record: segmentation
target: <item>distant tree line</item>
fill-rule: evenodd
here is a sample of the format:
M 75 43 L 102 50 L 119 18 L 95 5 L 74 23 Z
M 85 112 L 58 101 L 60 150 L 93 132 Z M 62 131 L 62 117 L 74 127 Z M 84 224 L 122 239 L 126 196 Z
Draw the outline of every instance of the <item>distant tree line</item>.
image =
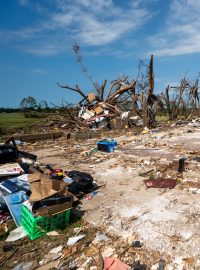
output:
M 22 99 L 20 102 L 19 106 L 21 110 L 25 110 L 40 111 L 49 111 L 50 109 L 48 105 L 47 101 L 43 100 L 39 102 L 37 102 L 35 98 L 30 96 L 27 97 Z
M 51 112 L 55 110 L 55 107 L 53 106 L 50 107 L 47 102 L 47 101 L 44 100 L 37 102 L 35 98 L 30 96 L 29 96 L 22 99 L 19 104 L 19 107 L 17 108 L 1 107 L 0 109 L 0 113 L 6 113 L 23 112 Z M 57 106 L 56 110 L 58 110 L 59 106 Z
M 18 108 L 10 108 L 6 107 L 8 108 L 0 107 L 0 113 L 11 113 L 18 112 L 21 110 Z

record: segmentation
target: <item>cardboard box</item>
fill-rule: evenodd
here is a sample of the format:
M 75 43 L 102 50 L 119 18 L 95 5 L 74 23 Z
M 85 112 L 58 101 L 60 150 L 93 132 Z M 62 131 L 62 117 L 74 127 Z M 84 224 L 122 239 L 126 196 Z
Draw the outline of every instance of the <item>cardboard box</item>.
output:
M 52 189 L 58 191 L 60 191 L 64 189 L 69 185 L 62 180 L 52 179 Z
M 94 110 L 96 114 L 101 114 L 103 112 L 103 108 L 100 106 L 99 106 L 94 109 Z
M 29 176 L 28 178 L 29 184 L 30 182 L 31 195 L 29 199 L 30 202 L 36 202 L 54 195 L 58 193 L 58 191 L 53 189 L 53 182 L 48 176 L 38 173 L 37 173 Z
M 67 210 L 72 208 L 72 202 L 66 202 L 66 203 L 51 205 L 53 206 L 49 206 L 45 208 L 41 209 L 37 211 L 37 216 L 49 216 L 58 214 L 66 211 Z
M 91 93 L 88 94 L 88 97 L 87 97 L 90 102 L 94 101 L 96 99 L 95 94 L 91 92 Z

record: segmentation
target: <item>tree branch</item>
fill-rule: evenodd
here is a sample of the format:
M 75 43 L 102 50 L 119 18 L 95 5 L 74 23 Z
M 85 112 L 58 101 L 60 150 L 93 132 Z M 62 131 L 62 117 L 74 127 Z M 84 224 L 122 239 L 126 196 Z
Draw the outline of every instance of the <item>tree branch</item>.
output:
M 87 96 L 82 92 L 78 86 L 77 84 L 76 87 L 77 88 L 72 87 L 68 85 L 62 85 L 58 83 L 57 84 L 58 86 L 62 88 L 68 89 L 76 92 L 80 94 L 83 98 L 87 100 Z
M 111 83 L 107 98 L 108 99 L 109 98 L 113 88 L 115 86 L 118 84 L 120 84 L 120 82 L 125 82 L 127 80 L 128 76 L 127 76 L 122 80 L 123 79 L 117 80 L 115 80 Z
M 134 89 L 136 82 L 133 80 L 131 84 L 126 85 L 122 88 L 121 88 L 113 93 L 110 97 L 107 98 L 106 103 L 112 103 L 117 97 L 117 96 L 121 95 L 125 92 L 129 90 Z
M 101 87 L 101 93 L 100 98 L 102 102 L 104 99 L 104 94 L 105 88 L 107 81 L 108 80 L 104 80 L 104 82 Z

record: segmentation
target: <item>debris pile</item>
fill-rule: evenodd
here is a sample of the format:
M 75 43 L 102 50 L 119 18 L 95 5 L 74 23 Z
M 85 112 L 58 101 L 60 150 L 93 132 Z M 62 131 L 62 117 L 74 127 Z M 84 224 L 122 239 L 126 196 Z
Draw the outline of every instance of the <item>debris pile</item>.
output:
M 134 80 L 129 83 L 126 76 L 126 78 L 114 81 L 111 84 L 107 98 L 106 98 L 104 102 L 104 91 L 106 84 L 106 80 L 99 91 L 99 95 L 96 95 L 92 92 L 86 95 L 81 91 L 79 87 L 73 88 L 67 85 L 62 85 L 58 84 L 60 87 L 72 90 L 77 92 L 84 98 L 79 102 L 78 106 L 80 109 L 77 117 L 72 116 L 68 110 L 71 117 L 71 122 L 76 123 L 81 129 L 86 128 L 99 129 L 103 128 L 108 127 L 113 124 L 116 124 L 116 119 L 121 122 L 128 117 L 130 111 L 125 111 L 120 108 L 119 103 L 123 102 L 120 98 L 126 99 L 130 98 L 134 90 L 136 82 Z M 111 119 L 115 119 L 115 121 L 111 121 Z M 115 91 L 112 90 L 115 89 Z
M 74 171 L 64 171 L 59 168 L 53 168 L 49 165 L 43 166 L 36 162 L 37 156 L 26 152 L 19 151 L 15 140 L 12 138 L 4 144 L 0 145 L 0 157 L 1 163 L 5 163 L 4 165 L 0 165 L 0 174 L 1 178 L 0 187 L 0 200 L 1 224 L 8 220 L 10 214 L 18 228 L 12 232 L 7 241 L 13 241 L 21 238 L 28 234 L 31 240 L 42 236 L 55 229 L 67 226 L 70 219 L 70 210 L 78 200 L 76 196 L 80 197 L 84 194 L 88 193 L 97 188 L 91 175 L 87 173 L 73 170 Z M 16 232 L 18 236 L 16 239 Z
M 58 83 L 59 87 L 79 93 L 82 98 L 76 107 L 80 109 L 77 115 L 72 114 L 70 109 L 66 107 L 66 111 L 70 120 L 71 125 L 75 126 L 80 129 L 90 128 L 95 129 L 109 128 L 110 129 L 119 129 L 130 126 L 133 123 L 138 126 L 151 127 L 156 127 L 156 122 L 155 115 L 157 111 L 163 111 L 163 104 L 160 98 L 153 93 L 154 89 L 153 54 L 151 57 L 148 67 L 144 72 L 143 70 L 144 66 L 140 67 L 137 79 L 129 79 L 128 76 L 122 76 L 115 80 L 111 81 L 109 89 L 106 89 L 107 81 L 105 79 L 101 86 L 97 83 L 94 83 L 91 77 L 87 73 L 86 69 L 82 65 L 81 58 L 79 55 L 80 45 L 75 45 L 75 52 L 78 59 L 77 61 L 81 66 L 82 70 L 93 85 L 94 91 L 87 94 L 82 91 L 78 85 L 72 86 Z M 66 126 L 70 126 L 67 123 Z

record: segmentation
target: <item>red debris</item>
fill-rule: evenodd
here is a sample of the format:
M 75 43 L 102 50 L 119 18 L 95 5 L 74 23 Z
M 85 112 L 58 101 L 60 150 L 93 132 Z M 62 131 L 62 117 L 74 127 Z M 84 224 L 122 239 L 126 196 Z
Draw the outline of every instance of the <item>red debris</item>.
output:
M 175 179 L 157 178 L 159 179 L 152 179 L 144 180 L 144 182 L 147 188 L 171 188 L 171 189 L 175 187 L 177 182 L 177 180 Z

